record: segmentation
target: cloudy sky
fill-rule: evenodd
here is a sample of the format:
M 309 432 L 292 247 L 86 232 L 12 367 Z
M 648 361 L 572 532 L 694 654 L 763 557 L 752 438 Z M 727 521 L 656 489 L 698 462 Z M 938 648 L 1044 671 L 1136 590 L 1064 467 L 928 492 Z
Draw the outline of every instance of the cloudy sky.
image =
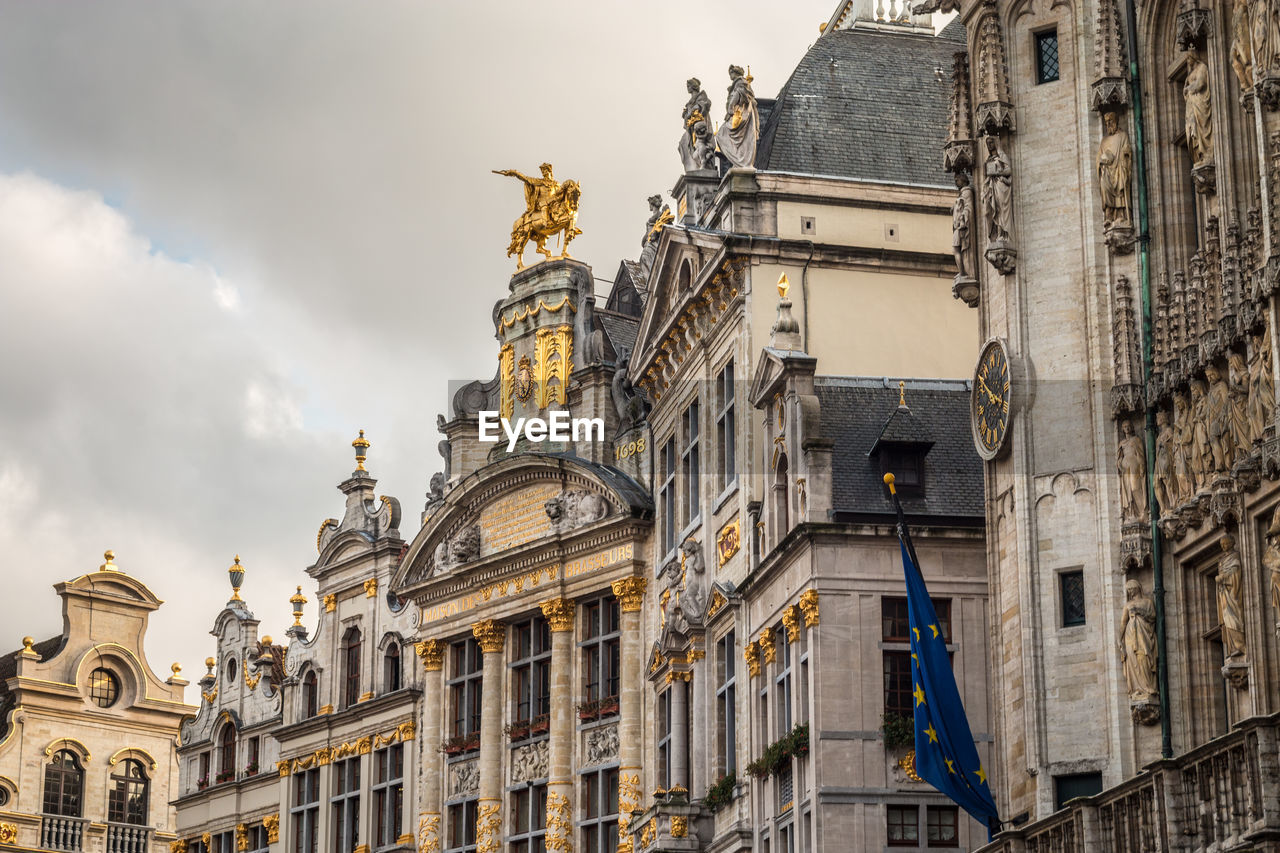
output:
M 509 225 L 523 207 L 519 185 L 488 170 L 513 167 L 532 174 L 544 159 L 585 188 L 575 254 L 610 279 L 622 257 L 636 258 L 650 194 L 674 185 L 685 78 L 696 74 L 721 110 L 730 62 L 751 66 L 758 96 L 773 97 L 833 10 L 837 0 L 621 3 L 602 0 L 539 3 L 347 2 L 4 2 L 0 40 L 0 542 L 7 593 L 0 601 L 0 649 L 56 634 L 61 622 L 52 584 L 98 567 L 104 547 L 115 548 L 118 566 L 148 583 L 167 604 L 153 617 L 147 655 L 162 675 L 175 659 L 194 680 L 213 647 L 208 628 L 228 595 L 226 568 L 238 552 L 249 571 L 244 594 L 268 633 L 282 638 L 295 583 L 315 599 L 307 576 L 319 521 L 342 512 L 336 485 L 352 470 L 350 441 L 362 427 L 373 442 L 369 469 L 405 507 L 405 538 L 412 538 L 430 474 L 439 468 L 435 422 L 450 379 L 492 376 L 496 361 L 489 308 L 506 290 Z

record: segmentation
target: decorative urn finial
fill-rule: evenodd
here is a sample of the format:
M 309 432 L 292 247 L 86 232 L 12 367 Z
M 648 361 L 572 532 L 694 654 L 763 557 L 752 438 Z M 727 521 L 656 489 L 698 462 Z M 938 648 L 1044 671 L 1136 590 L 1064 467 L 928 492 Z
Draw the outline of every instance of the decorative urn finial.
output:
M 233 589 L 233 595 L 230 601 L 242 601 L 240 594 L 240 590 L 242 586 L 245 574 L 245 570 L 240 563 L 240 557 L 236 555 L 232 566 L 228 569 L 231 585 Z
M 771 337 L 770 346 L 776 349 L 798 351 L 802 349 L 799 324 L 791 313 L 792 303 L 788 296 L 790 285 L 787 275 L 783 273 L 780 277 L 778 283 L 779 300 L 777 314 L 777 319 L 771 330 Z
M 364 464 L 367 458 L 367 450 L 371 446 L 369 441 L 365 437 L 364 429 L 360 429 L 358 438 L 352 442 L 352 447 L 355 448 L 355 457 L 357 462 L 357 466 L 356 470 L 363 472 L 367 470 Z
M 301 592 L 301 586 L 298 584 L 296 593 L 289 600 L 293 606 L 294 626 L 297 627 L 301 626 L 301 618 L 303 614 L 303 606 L 308 600 Z
M 99 568 L 100 571 L 119 571 L 118 567 L 113 563 L 114 555 L 114 550 L 109 549 L 104 552 L 104 558 L 105 562 Z

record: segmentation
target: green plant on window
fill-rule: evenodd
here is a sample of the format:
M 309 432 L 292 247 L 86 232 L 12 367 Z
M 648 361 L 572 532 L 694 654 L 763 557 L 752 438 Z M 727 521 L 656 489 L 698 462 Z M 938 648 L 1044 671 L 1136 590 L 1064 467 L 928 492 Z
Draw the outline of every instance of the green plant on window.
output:
M 702 800 L 704 806 L 708 808 L 713 812 L 717 812 L 732 802 L 733 798 L 733 793 L 737 783 L 736 772 L 731 772 L 722 776 L 713 784 L 709 786 Z
M 885 748 L 890 749 L 913 746 L 915 741 L 914 724 L 913 718 L 890 712 L 885 712 L 882 717 L 882 730 L 884 738 Z
M 777 775 L 787 768 L 792 758 L 802 758 L 808 756 L 810 747 L 809 727 L 806 722 L 796 726 L 789 732 L 767 747 L 760 757 L 749 763 L 745 769 L 747 773 L 757 779 L 762 779 Z

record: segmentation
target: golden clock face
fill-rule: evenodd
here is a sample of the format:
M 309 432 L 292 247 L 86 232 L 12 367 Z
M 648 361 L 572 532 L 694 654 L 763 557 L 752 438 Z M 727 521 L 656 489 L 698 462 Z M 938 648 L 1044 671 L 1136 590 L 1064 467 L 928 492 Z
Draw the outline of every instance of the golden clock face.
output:
M 1005 348 L 999 341 L 992 341 L 984 347 L 976 369 L 971 408 L 972 426 L 977 450 L 984 459 L 993 459 L 1002 448 L 1008 429 L 1012 401 L 1010 369 Z

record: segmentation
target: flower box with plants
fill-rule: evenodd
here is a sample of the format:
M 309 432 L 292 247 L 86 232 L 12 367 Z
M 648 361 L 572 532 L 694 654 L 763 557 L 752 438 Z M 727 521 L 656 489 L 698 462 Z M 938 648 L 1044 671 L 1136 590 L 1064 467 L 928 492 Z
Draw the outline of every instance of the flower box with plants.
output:
M 748 764 L 745 769 L 748 774 L 757 779 L 763 779 L 777 775 L 787 768 L 792 758 L 803 758 L 809 755 L 809 727 L 806 722 L 796 726 L 789 732 L 767 747 L 761 756 Z
M 736 772 L 732 772 L 723 775 L 713 784 L 709 786 L 702 800 L 703 805 L 713 812 L 717 812 L 732 802 L 737 782 Z
M 451 757 L 475 751 L 480 748 L 480 732 L 474 732 L 451 737 L 442 741 L 440 751 Z
M 219 784 L 234 779 L 235 775 L 235 770 L 225 770 L 218 773 L 215 777 L 215 784 Z
M 196 786 L 198 790 L 203 790 L 207 787 L 209 783 L 209 779 L 207 775 L 205 775 L 197 780 Z
M 587 722 L 617 715 L 619 711 L 619 697 L 615 695 L 602 698 L 597 700 L 580 703 L 576 707 L 580 721 Z
M 257 774 L 259 770 L 259 766 L 256 761 L 248 764 L 246 767 L 244 772 L 246 776 L 253 776 Z
M 914 720 L 910 717 L 891 712 L 885 712 L 882 717 L 882 726 L 885 748 L 890 750 L 914 746 Z
M 504 732 L 511 741 L 517 741 L 537 736 L 548 732 L 550 724 L 549 714 L 541 714 L 529 719 L 516 721 L 504 727 Z

